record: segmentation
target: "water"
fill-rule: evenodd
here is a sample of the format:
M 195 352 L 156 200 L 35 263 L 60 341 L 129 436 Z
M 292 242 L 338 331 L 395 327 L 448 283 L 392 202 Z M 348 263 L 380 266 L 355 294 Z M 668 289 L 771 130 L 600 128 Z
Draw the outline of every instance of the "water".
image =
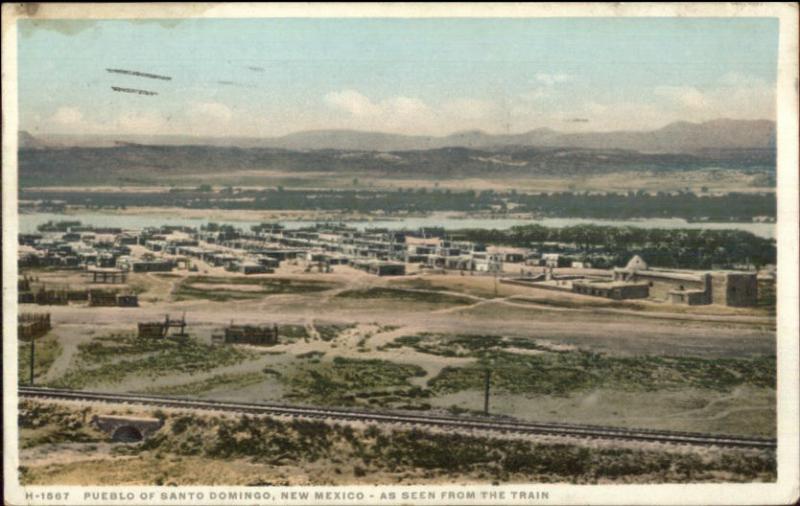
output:
M 505 229 L 520 225 L 538 224 L 548 227 L 563 227 L 581 224 L 675 229 L 679 228 L 716 230 L 723 229 L 743 230 L 764 238 L 775 238 L 776 225 L 771 223 L 736 222 L 724 223 L 689 222 L 678 218 L 661 218 L 634 220 L 612 220 L 577 218 L 547 218 L 535 219 L 513 218 L 460 218 L 447 215 L 436 214 L 425 217 L 348 221 L 347 224 L 356 228 L 375 227 L 397 230 L 404 229 L 415 230 L 421 227 L 443 227 L 450 230 L 468 228 Z M 75 214 L 41 213 L 19 214 L 19 229 L 21 233 L 35 233 L 38 225 L 51 221 L 76 220 L 87 225 L 128 229 L 136 229 L 166 225 L 198 227 L 211 221 L 246 228 L 263 222 L 263 220 L 210 220 L 206 218 L 194 218 L 171 215 L 146 214 L 141 215 L 82 212 Z M 278 221 L 289 230 L 307 226 L 312 222 L 295 220 Z

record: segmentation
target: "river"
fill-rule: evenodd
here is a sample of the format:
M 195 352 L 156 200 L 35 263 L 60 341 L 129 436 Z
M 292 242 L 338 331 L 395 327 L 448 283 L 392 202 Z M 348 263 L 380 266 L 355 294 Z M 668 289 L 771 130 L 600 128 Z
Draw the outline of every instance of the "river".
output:
M 506 229 L 520 225 L 538 224 L 548 227 L 563 227 L 581 224 L 590 224 L 622 227 L 629 226 L 645 228 L 688 229 L 707 229 L 712 230 L 727 229 L 742 230 L 764 238 L 775 238 L 776 227 L 775 223 L 741 222 L 718 223 L 700 222 L 690 222 L 677 218 L 658 218 L 635 220 L 614 220 L 571 218 L 543 218 L 535 219 L 513 218 L 465 218 L 434 214 L 426 217 L 408 217 L 402 218 L 347 221 L 348 225 L 358 228 L 375 227 L 396 230 L 415 230 L 421 227 L 443 227 L 450 230 L 469 228 Z M 143 214 L 144 215 L 83 212 L 73 214 L 45 213 L 19 214 L 19 229 L 21 233 L 35 233 L 38 225 L 51 221 L 76 220 L 88 225 L 129 229 L 136 229 L 166 225 L 177 225 L 197 227 L 210 221 L 248 228 L 263 221 L 245 220 L 210 220 L 206 218 L 190 218 L 171 215 Z M 277 222 L 289 229 L 294 229 L 306 226 L 313 222 L 297 220 L 282 220 Z

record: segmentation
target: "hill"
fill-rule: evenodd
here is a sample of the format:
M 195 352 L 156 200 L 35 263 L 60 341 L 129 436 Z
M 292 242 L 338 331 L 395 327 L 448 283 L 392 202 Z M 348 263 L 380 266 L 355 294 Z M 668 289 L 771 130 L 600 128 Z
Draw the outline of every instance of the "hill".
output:
M 545 127 L 518 134 L 492 134 L 477 130 L 454 133 L 446 136 L 424 136 L 348 130 L 323 130 L 299 132 L 279 137 L 264 138 L 167 136 L 146 135 L 98 136 L 50 135 L 35 139 L 27 132 L 20 133 L 27 148 L 34 141 L 53 147 L 83 146 L 88 147 L 110 147 L 120 143 L 171 145 L 196 145 L 249 148 L 273 148 L 291 150 L 347 150 L 388 152 L 425 150 L 445 148 L 466 148 L 482 150 L 496 150 L 512 146 L 538 148 L 548 147 L 631 150 L 646 153 L 668 153 L 689 154 L 704 150 L 759 149 L 773 150 L 775 146 L 775 123 L 767 120 L 741 120 L 720 119 L 701 123 L 676 122 L 655 130 L 572 133 L 562 133 Z
M 650 172 L 667 173 L 691 171 L 713 167 L 719 169 L 754 169 L 774 171 L 775 155 L 773 150 L 711 150 L 688 154 L 642 153 L 636 151 L 600 149 L 511 147 L 483 150 L 458 147 L 421 150 L 384 152 L 345 150 L 296 151 L 272 148 L 250 148 L 207 146 L 153 146 L 126 144 L 113 147 L 91 147 L 19 149 L 20 185 L 89 184 L 163 184 L 167 181 L 198 185 L 206 174 L 231 175 L 244 172 L 256 174 L 260 171 L 277 171 L 296 174 L 299 178 L 305 173 L 351 174 L 356 177 L 362 174 L 377 178 L 396 178 L 453 179 L 469 177 L 496 178 L 580 177 L 619 172 Z

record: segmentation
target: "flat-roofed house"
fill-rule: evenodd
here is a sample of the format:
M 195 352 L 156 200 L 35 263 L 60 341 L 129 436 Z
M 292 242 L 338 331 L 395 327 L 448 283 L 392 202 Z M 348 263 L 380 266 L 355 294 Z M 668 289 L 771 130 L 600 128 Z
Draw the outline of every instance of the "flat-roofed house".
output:
M 753 306 L 757 304 L 757 276 L 756 272 L 734 271 L 699 271 L 651 268 L 637 255 L 632 258 L 624 268 L 616 268 L 613 272 L 615 281 L 622 281 L 630 283 L 647 283 L 650 298 L 677 304 L 697 305 L 706 304 L 715 304 L 738 307 Z

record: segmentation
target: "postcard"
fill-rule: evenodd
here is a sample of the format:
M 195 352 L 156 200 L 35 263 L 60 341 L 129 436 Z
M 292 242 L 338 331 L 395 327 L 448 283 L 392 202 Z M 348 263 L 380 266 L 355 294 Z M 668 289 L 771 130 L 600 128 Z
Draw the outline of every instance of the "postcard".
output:
M 2 5 L 4 500 L 11 505 L 161 505 L 794 504 L 800 495 L 798 273 L 798 4 L 413 4 L 68 4 L 26 3 Z

